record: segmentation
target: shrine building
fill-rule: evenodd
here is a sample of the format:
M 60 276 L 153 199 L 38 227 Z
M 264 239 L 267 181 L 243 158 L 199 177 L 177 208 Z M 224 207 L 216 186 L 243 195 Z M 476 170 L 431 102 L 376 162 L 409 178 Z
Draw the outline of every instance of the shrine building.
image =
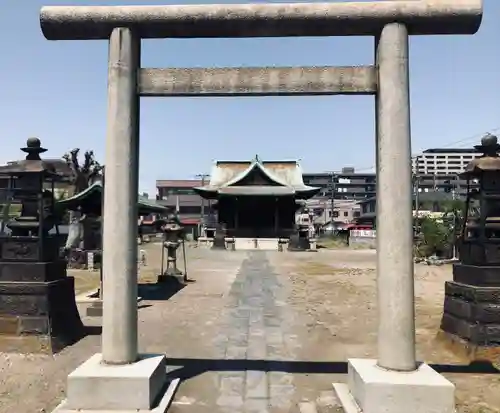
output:
M 294 230 L 296 212 L 300 205 L 297 201 L 309 199 L 319 192 L 321 188 L 304 185 L 300 164 L 296 161 L 261 161 L 257 155 L 253 161 L 217 161 L 212 169 L 208 185 L 194 188 L 197 193 L 203 198 L 215 201 L 214 208 L 217 212 L 217 219 L 219 224 L 224 227 L 228 237 L 237 238 L 265 239 L 289 238 Z

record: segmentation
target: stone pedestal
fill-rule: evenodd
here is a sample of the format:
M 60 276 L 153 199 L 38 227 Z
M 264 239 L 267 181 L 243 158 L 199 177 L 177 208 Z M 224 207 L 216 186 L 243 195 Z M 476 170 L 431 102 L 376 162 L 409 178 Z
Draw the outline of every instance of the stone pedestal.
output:
M 445 295 L 443 317 L 441 323 L 441 329 L 445 332 L 456 336 L 472 344 L 482 346 L 500 346 L 500 266 L 480 266 L 458 263 L 453 265 L 453 281 L 445 282 Z
M 215 237 L 214 235 L 213 242 L 211 248 L 211 249 L 216 250 L 226 250 L 225 234 L 216 232 Z
M 96 354 L 89 359 L 67 376 L 67 398 L 52 413 L 101 412 L 150 412 L 164 413 L 167 409 L 171 402 L 179 383 L 179 379 L 168 382 L 166 375 L 166 359 L 164 355 L 140 355 L 136 362 L 125 365 L 111 365 L 103 363 L 102 354 Z
M 74 292 L 74 278 L 66 276 L 66 267 L 64 261 L 57 260 L 53 262 L 0 262 L 0 351 L 5 352 L 38 353 L 54 353 L 66 346 L 75 342 L 83 336 L 84 328 L 78 313 Z
M 288 250 L 291 251 L 308 251 L 310 248 L 310 244 L 309 240 L 307 236 L 300 232 L 296 232 L 291 235 L 290 238 L 288 245 Z
M 386 370 L 377 366 L 376 360 L 364 359 L 348 359 L 348 384 L 334 384 L 334 388 L 346 413 L 455 413 L 454 392 L 454 385 L 427 365 L 422 363 L 415 371 L 401 372 Z

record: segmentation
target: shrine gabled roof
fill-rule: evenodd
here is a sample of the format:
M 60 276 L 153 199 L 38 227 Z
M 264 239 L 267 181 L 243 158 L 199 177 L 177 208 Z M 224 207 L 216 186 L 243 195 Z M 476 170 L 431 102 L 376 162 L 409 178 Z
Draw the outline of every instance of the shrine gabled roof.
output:
M 92 197 L 102 197 L 102 183 L 98 181 L 94 183 L 84 190 L 76 194 L 71 197 L 58 201 L 57 204 L 64 206 L 71 210 L 77 208 L 81 204 Z M 138 203 L 139 211 L 143 211 L 149 213 L 159 213 L 166 212 L 168 208 L 148 199 L 139 196 Z
M 217 161 L 212 169 L 210 181 L 208 185 L 196 189 L 201 192 L 216 192 L 222 194 L 242 194 L 253 195 L 262 194 L 271 195 L 273 194 L 280 195 L 300 193 L 316 193 L 321 189 L 305 185 L 303 181 L 301 168 L 298 161 L 262 161 L 257 157 L 252 161 Z M 263 186 L 245 185 L 239 185 L 244 179 L 257 169 L 274 185 Z

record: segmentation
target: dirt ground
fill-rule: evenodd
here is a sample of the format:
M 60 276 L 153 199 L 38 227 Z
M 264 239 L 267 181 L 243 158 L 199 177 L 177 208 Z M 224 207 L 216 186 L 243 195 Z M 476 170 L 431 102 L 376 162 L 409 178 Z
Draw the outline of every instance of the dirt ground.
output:
M 293 286 L 290 302 L 303 317 L 305 326 L 302 357 L 309 357 L 315 360 L 344 360 L 351 357 L 376 357 L 376 280 L 375 262 L 376 252 L 372 250 L 340 250 L 315 254 L 299 261 L 293 260 L 276 266 L 290 275 Z M 460 353 L 454 353 L 438 336 L 444 296 L 444 281 L 451 279 L 451 266 L 431 266 L 418 264 L 415 268 L 417 358 L 430 364 L 443 365 L 443 370 L 449 366 L 465 366 L 470 362 Z M 500 412 L 500 374 L 443 373 L 456 387 L 457 413 L 479 413 Z M 332 381 L 331 375 L 327 377 L 319 375 L 311 378 L 317 381 L 317 388 L 323 388 Z M 331 345 L 318 345 L 330 341 Z
M 139 314 L 139 346 L 141 351 L 166 354 L 173 375 L 184 379 L 169 411 L 175 413 L 230 412 L 289 413 L 333 413 L 342 411 L 332 390 L 332 383 L 345 381 L 345 360 L 351 357 L 376 357 L 376 327 L 375 250 L 322 250 L 316 253 L 234 252 L 188 249 L 188 276 L 195 281 L 177 291 L 165 291 L 151 283 L 159 271 L 159 245 L 149 244 L 139 248 L 146 250 L 148 266 L 141 268 Z M 419 360 L 438 365 L 444 375 L 455 384 L 458 413 L 485 413 L 500 412 L 500 378 L 498 374 L 478 374 L 462 367 L 467 361 L 460 355 L 454 354 L 437 336 L 442 309 L 444 281 L 451 278 L 451 268 L 416 265 L 417 352 Z M 19 413 L 50 412 L 64 397 L 66 377 L 77 366 L 100 349 L 100 336 L 90 335 L 55 356 L 0 354 L 0 413 L 15 411 Z M 95 281 L 85 280 L 85 274 L 78 274 L 79 292 Z M 83 317 L 85 325 L 99 325 L 100 319 Z M 450 373 L 450 366 L 459 366 L 460 373 Z

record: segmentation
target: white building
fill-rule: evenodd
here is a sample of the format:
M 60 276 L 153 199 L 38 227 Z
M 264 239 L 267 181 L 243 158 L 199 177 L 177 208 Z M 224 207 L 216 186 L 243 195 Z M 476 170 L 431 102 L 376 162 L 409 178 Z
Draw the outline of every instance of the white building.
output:
M 438 148 L 434 149 L 427 149 L 422 154 L 412 158 L 412 165 L 413 173 L 424 175 L 452 175 L 461 173 L 470 161 L 475 158 L 481 156 L 481 153 L 469 148 L 456 148 L 458 149 L 448 148 L 443 149 Z

